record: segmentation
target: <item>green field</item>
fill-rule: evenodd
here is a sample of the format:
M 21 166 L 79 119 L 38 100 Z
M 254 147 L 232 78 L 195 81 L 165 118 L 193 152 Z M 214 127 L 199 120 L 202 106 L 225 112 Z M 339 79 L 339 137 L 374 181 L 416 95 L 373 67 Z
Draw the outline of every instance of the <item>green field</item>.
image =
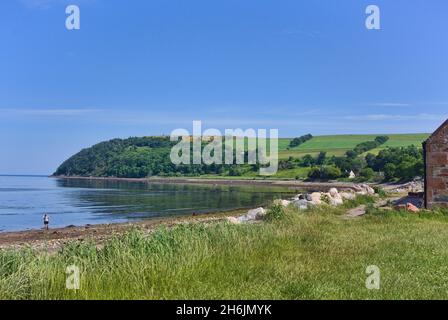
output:
M 328 155 L 334 155 L 338 156 L 342 155 L 347 151 L 353 149 L 357 144 L 375 139 L 375 137 L 383 134 L 376 134 L 372 135 L 339 135 L 317 136 L 297 147 L 288 149 L 289 143 L 292 139 L 288 138 L 282 138 L 279 142 L 279 158 L 282 159 L 290 157 L 301 157 L 306 154 L 315 155 L 322 151 L 327 152 Z M 420 146 L 423 141 L 428 138 L 429 134 L 385 134 L 391 138 L 380 148 L 393 147 L 397 147 L 413 145 Z M 376 149 L 370 152 L 373 153 L 377 152 L 381 149 Z
M 238 299 L 448 299 L 448 270 L 446 264 L 448 257 L 448 217 L 442 212 L 415 214 L 370 210 L 368 215 L 358 219 L 344 217 L 348 208 L 369 200 L 362 198 L 338 208 L 324 207 L 304 212 L 289 207 L 284 217 L 279 220 L 254 224 L 234 225 L 226 223 L 180 225 L 171 229 L 161 229 L 148 236 L 136 231 L 109 241 L 100 249 L 93 243 L 74 243 L 66 246 L 59 253 L 47 255 L 30 250 L 14 251 L 0 250 L 0 299 Z M 71 292 L 65 288 L 67 267 L 74 264 L 81 269 L 80 290 Z M 380 270 L 380 288 L 366 289 L 367 266 L 377 266 Z
M 355 146 L 361 143 L 374 140 L 377 136 L 384 135 L 388 136 L 389 140 L 379 148 L 368 151 L 368 153 L 376 154 L 381 150 L 388 147 L 404 147 L 414 145 L 420 147 L 423 141 L 429 137 L 429 134 L 384 134 L 362 135 L 335 135 L 317 136 L 297 147 L 293 148 L 289 148 L 289 144 L 292 138 L 280 138 L 278 143 L 279 155 L 279 159 L 288 159 L 289 157 L 300 158 L 307 154 L 316 156 L 322 151 L 327 153 L 327 156 L 343 156 L 348 150 L 352 150 Z M 288 170 L 281 170 L 275 175 L 268 177 L 270 179 L 293 179 L 297 178 L 302 179 L 306 178 L 310 168 L 297 168 Z M 259 175 L 255 172 L 248 171 L 238 178 L 255 178 Z M 268 148 L 269 151 L 269 144 L 266 144 Z

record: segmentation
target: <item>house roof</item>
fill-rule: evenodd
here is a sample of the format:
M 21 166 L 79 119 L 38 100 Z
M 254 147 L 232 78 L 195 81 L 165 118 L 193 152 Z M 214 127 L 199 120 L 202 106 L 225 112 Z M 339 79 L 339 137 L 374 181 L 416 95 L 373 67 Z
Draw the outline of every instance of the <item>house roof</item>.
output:
M 442 125 L 438 127 L 438 130 L 437 128 L 425 142 L 424 140 L 424 144 L 425 144 L 430 141 L 433 137 L 437 136 L 440 132 L 442 130 L 446 127 L 448 127 L 448 118 Z

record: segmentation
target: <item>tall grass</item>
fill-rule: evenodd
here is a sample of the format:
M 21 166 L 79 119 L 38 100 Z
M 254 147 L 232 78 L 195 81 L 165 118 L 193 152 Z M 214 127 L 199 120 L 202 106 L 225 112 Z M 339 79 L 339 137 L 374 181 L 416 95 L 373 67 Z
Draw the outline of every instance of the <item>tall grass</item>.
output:
M 0 251 L 0 298 L 6 299 L 349 299 L 448 298 L 448 218 L 443 212 L 418 215 L 391 212 L 385 213 L 375 210 L 361 219 L 349 219 L 344 217 L 345 210 L 358 204 L 372 202 L 367 198 L 362 198 L 342 208 L 323 207 L 302 212 L 289 207 L 270 221 L 256 224 L 233 225 L 226 223 L 180 225 L 170 229 L 161 228 L 149 236 L 135 230 L 109 240 L 101 250 L 92 243 L 71 243 L 56 254 L 47 254 L 31 250 L 11 251 Z M 81 268 L 81 289 L 76 291 L 65 289 L 66 267 L 73 264 Z M 381 290 L 369 290 L 365 288 L 366 267 L 370 265 L 377 265 L 381 271 Z

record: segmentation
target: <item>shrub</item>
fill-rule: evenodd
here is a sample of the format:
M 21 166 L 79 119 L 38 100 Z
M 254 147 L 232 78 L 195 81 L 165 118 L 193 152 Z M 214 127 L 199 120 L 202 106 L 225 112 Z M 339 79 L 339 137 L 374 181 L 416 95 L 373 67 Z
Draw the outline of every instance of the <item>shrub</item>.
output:
M 387 163 L 384 167 L 384 175 L 386 180 L 392 180 L 395 176 L 396 166 L 392 163 Z
M 371 180 L 373 178 L 374 174 L 374 173 L 373 169 L 369 168 L 365 168 L 361 170 L 360 175 L 363 179 L 367 180 Z
M 387 192 L 382 188 L 378 186 L 374 186 L 373 188 L 375 192 L 375 193 L 379 195 L 379 197 L 383 198 L 387 196 Z
M 265 220 L 270 221 L 279 220 L 284 218 L 285 216 L 285 212 L 283 206 L 282 206 L 278 204 L 273 204 L 275 205 L 271 205 L 268 209 L 265 218 Z
M 326 166 L 318 168 L 316 167 L 311 169 L 308 174 L 308 178 L 309 178 L 313 180 L 317 180 L 321 179 L 323 180 L 336 179 L 342 176 L 342 173 L 340 169 L 334 166 Z
M 320 168 L 315 167 L 311 169 L 308 173 L 308 178 L 313 179 L 313 180 L 320 179 L 321 177 L 321 172 Z
M 311 155 L 307 154 L 300 160 L 300 166 L 305 167 L 310 167 L 314 165 L 315 164 L 315 160 Z
M 342 173 L 340 169 L 334 166 L 327 166 L 323 168 L 323 179 L 336 179 L 340 177 L 341 177 Z

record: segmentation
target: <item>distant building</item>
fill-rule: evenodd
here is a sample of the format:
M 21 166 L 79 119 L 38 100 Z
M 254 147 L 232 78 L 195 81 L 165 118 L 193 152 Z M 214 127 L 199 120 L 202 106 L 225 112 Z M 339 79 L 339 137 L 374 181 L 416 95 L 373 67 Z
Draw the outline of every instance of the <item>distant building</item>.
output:
M 425 207 L 429 209 L 436 207 L 448 207 L 448 119 L 423 143 L 425 167 Z

